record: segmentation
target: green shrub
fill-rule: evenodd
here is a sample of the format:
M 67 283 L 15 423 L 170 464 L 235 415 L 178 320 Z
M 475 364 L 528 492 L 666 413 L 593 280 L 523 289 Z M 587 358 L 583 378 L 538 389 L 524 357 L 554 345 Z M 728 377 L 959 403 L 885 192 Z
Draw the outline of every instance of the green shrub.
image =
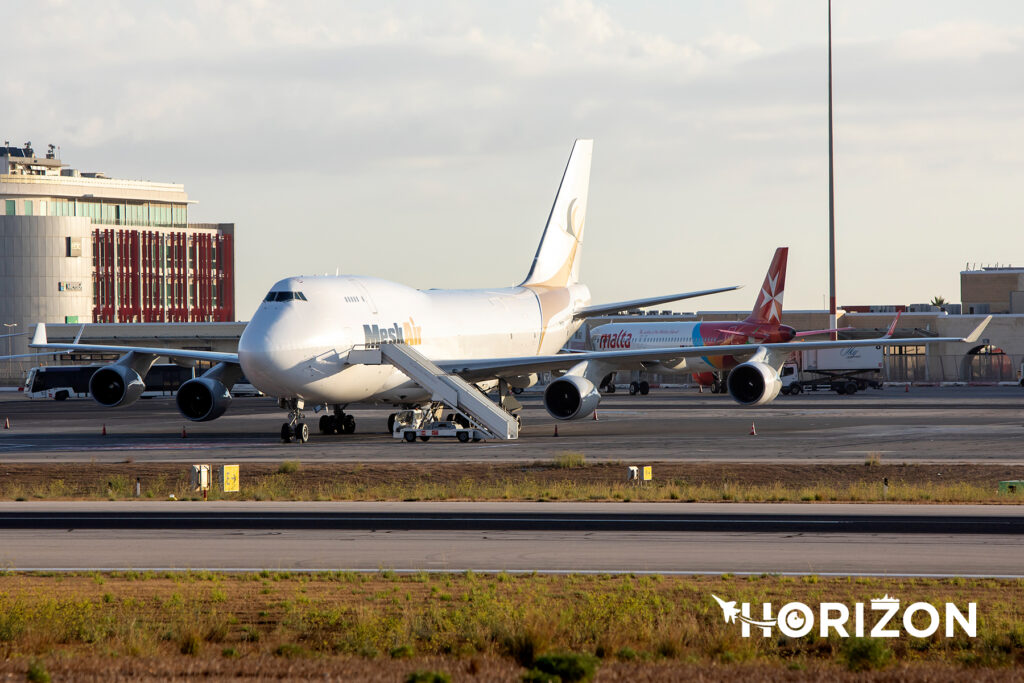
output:
M 291 474 L 297 472 L 301 466 L 298 460 L 286 460 L 279 465 L 278 472 L 280 474 Z
M 180 652 L 184 655 L 194 656 L 199 654 L 202 644 L 202 640 L 198 633 L 194 632 L 184 634 L 180 641 Z
M 410 673 L 405 679 L 405 683 L 451 683 L 451 676 L 445 672 L 422 670 L 418 670 Z
M 847 667 L 851 671 L 863 671 L 883 668 L 892 658 L 893 652 L 883 640 L 876 638 L 855 638 L 846 639 L 842 646 L 841 653 Z
M 557 468 L 564 469 L 581 468 L 586 466 L 584 453 L 566 451 L 558 454 L 553 461 L 553 465 Z
M 282 657 L 289 658 L 289 659 L 303 656 L 306 652 L 300 646 L 292 643 L 281 643 L 275 650 L 275 655 Z
M 415 651 L 412 645 L 404 644 L 403 645 L 397 646 L 391 649 L 389 653 L 391 657 L 396 659 L 413 657 L 415 655 Z
M 541 671 L 538 669 L 531 669 L 522 674 L 521 681 L 524 683 L 561 683 L 561 678 L 557 675 Z
M 566 683 L 585 682 L 593 679 L 599 662 L 597 658 L 590 654 L 572 653 L 557 653 L 537 657 L 534 661 L 534 669 L 541 672 L 557 676 L 559 681 Z
M 37 660 L 33 660 L 29 665 L 26 674 L 26 678 L 29 683 L 51 683 L 51 677 L 43 663 Z

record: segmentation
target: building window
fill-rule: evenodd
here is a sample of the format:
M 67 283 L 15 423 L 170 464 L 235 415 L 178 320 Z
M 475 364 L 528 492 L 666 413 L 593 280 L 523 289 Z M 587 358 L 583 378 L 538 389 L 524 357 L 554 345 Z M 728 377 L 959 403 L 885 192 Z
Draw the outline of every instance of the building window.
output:
M 30 200 L 24 200 L 24 216 L 33 216 L 33 202 Z
M 15 207 L 16 205 L 15 200 L 5 200 L 5 215 L 11 216 L 15 215 Z

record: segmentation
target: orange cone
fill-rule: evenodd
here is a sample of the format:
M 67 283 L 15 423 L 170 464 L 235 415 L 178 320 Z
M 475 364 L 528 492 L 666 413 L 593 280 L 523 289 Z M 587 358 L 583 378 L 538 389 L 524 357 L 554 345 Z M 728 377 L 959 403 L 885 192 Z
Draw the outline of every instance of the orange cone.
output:
M 756 436 L 757 434 L 754 422 L 752 420 L 751 428 L 749 434 L 749 435 Z
M 5 418 L 4 429 L 8 430 L 11 429 L 9 418 Z
M 107 435 L 107 432 L 105 424 L 102 425 L 102 430 L 101 435 Z
M 595 409 L 593 413 L 593 421 L 597 421 L 599 420 L 597 410 Z
M 908 393 L 909 391 L 909 383 L 905 384 L 905 393 Z
M 187 435 L 186 428 L 183 424 L 181 435 L 181 438 L 187 438 Z
M 557 423 L 554 428 L 554 432 L 553 436 L 556 437 L 560 436 L 559 435 L 558 432 L 558 428 Z

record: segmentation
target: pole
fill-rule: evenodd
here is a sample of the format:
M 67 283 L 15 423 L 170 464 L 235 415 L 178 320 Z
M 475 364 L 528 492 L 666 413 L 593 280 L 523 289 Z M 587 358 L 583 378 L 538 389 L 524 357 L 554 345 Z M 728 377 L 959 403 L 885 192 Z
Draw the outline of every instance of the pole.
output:
M 831 340 L 837 340 L 838 335 L 835 330 L 837 325 L 836 290 L 835 257 L 835 222 L 834 199 L 834 159 L 833 136 L 832 51 L 831 22 L 831 0 L 828 0 L 828 134 L 829 156 L 829 295 L 829 322 L 830 336 Z
M 12 342 L 13 338 L 12 336 L 8 336 L 8 376 L 9 379 L 13 379 L 13 359 L 9 357 L 12 355 Z M 8 333 L 11 328 L 17 327 L 18 323 L 4 323 L 3 325 Z

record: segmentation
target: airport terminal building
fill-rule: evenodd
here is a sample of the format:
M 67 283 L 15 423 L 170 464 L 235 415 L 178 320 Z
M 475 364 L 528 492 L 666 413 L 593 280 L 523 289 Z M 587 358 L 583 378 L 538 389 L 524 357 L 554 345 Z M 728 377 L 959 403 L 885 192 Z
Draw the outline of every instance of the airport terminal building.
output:
M 30 332 L 34 323 L 228 322 L 235 320 L 234 275 L 234 224 L 189 224 L 188 217 L 189 199 L 182 184 L 111 178 L 100 172 L 81 172 L 62 163 L 51 146 L 45 155 L 37 156 L 30 143 L 18 148 L 5 143 L 0 149 L 0 301 L 0 333 Z M 28 334 L 0 342 L 0 353 L 27 353 Z M 12 372 L 11 364 L 0 364 L 0 374 L 6 375 Z

